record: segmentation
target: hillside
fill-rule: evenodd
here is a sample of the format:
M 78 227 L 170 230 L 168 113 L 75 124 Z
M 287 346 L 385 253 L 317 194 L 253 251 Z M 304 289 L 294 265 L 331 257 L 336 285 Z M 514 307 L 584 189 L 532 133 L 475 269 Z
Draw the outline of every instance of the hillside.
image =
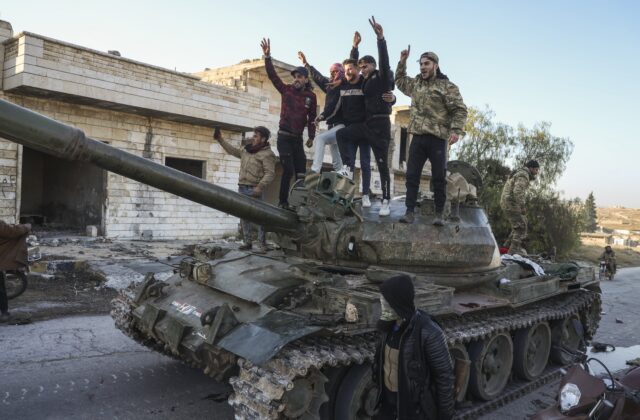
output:
M 608 229 L 640 230 L 640 209 L 627 208 L 621 207 L 608 207 L 606 208 L 598 208 L 597 211 L 598 225 Z

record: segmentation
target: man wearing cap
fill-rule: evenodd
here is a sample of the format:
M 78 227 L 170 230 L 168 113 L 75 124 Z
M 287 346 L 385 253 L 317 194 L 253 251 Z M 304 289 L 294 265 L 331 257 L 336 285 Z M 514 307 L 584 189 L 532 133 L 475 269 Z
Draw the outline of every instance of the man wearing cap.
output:
M 292 177 L 297 174 L 304 174 L 306 170 L 306 157 L 303 146 L 303 132 L 306 125 L 309 139 L 314 140 L 316 129 L 314 122 L 316 118 L 317 101 L 308 78 L 308 70 L 304 67 L 297 67 L 291 73 L 294 79 L 292 84 L 285 84 L 276 73 L 270 54 L 270 39 L 263 39 L 260 44 L 264 54 L 265 67 L 268 77 L 281 95 L 281 110 L 277 143 L 277 147 L 283 169 L 279 195 L 279 203 L 281 207 L 288 208 L 289 183 Z
M 382 194 L 382 202 L 379 212 L 379 216 L 388 216 L 390 212 L 390 175 L 388 161 L 389 145 L 391 140 L 390 121 L 390 116 L 394 99 L 390 103 L 382 95 L 393 90 L 393 74 L 390 68 L 387 46 L 382 27 L 373 17 L 369 21 L 377 37 L 378 52 L 380 64 L 378 69 L 376 61 L 372 56 L 364 56 L 357 62 L 363 76 L 362 89 L 364 99 L 366 120 L 362 123 L 350 125 L 337 132 L 338 144 L 343 154 L 349 154 L 348 145 L 364 140 L 370 145 L 375 157 L 380 175 Z
M 424 310 L 416 310 L 414 303 L 415 290 L 411 279 L 408 275 L 401 274 L 385 280 L 380 286 L 381 298 L 381 316 L 378 327 L 382 334 L 373 365 L 373 380 L 378 386 L 377 407 L 379 411 L 375 419 L 382 420 L 448 420 L 454 416 L 454 372 L 444 333 L 436 322 Z
M 531 160 L 526 163 L 525 167 L 516 170 L 506 182 L 502 192 L 500 205 L 510 223 L 512 228 L 508 241 L 510 243 L 508 253 L 526 255 L 527 253 L 523 246 L 523 242 L 527 236 L 526 199 L 526 193 L 529 187 L 531 181 L 535 179 L 539 171 L 540 165 L 536 160 Z
M 400 221 L 404 223 L 414 223 L 414 214 L 421 175 L 424 165 L 428 159 L 431 163 L 435 210 L 434 226 L 444 226 L 444 209 L 446 198 L 446 171 L 448 146 L 455 144 L 464 134 L 464 126 L 467 116 L 467 109 L 457 86 L 451 82 L 440 70 L 438 56 L 432 52 L 423 53 L 420 57 L 420 74 L 413 78 L 407 76 L 406 62 L 411 50 L 409 45 L 408 49 L 402 51 L 396 71 L 395 81 L 400 91 L 412 99 L 408 131 L 412 136 L 407 165 L 406 178 L 406 214 Z
M 223 139 L 220 131 L 217 127 L 214 132 L 214 137 L 226 152 L 241 160 L 238 184 L 238 193 L 262 200 L 265 188 L 273 181 L 275 174 L 276 157 L 269 143 L 270 131 L 264 126 L 255 127 L 251 143 L 242 148 L 238 148 Z M 253 224 L 249 221 L 242 219 L 241 224 L 244 243 L 238 248 L 242 250 L 252 250 L 252 244 Z M 258 244 L 255 253 L 266 253 L 266 240 L 264 230 L 261 225 L 257 227 Z

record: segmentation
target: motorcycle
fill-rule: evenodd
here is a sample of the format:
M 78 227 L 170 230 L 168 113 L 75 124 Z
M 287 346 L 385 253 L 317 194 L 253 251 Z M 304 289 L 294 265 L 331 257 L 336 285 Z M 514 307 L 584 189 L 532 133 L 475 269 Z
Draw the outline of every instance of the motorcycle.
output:
M 606 262 L 605 260 L 601 260 L 600 262 L 599 273 L 599 280 L 602 281 L 606 279 L 609 280 L 613 280 L 615 273 L 612 271 L 611 264 Z
M 5 278 L 5 286 L 8 300 L 13 299 L 21 295 L 27 289 L 28 283 L 28 279 L 29 265 L 15 270 L 9 270 L 4 272 Z M 41 255 L 39 245 L 35 236 L 31 235 L 27 238 L 28 264 L 32 264 L 32 263 L 41 259 Z
M 556 404 L 537 413 L 532 419 L 537 420 L 558 420 L 565 419 L 580 420 L 584 419 L 607 420 L 640 419 L 640 366 L 629 369 L 621 379 L 616 379 L 605 365 L 599 359 L 587 357 L 586 350 L 572 351 L 564 347 L 559 350 L 571 355 L 576 363 L 566 370 L 562 369 L 564 375 L 560 383 Z M 594 375 L 588 365 L 593 362 L 598 363 L 603 367 L 606 374 L 604 379 Z M 576 319 L 573 325 L 577 332 L 582 329 L 581 325 Z

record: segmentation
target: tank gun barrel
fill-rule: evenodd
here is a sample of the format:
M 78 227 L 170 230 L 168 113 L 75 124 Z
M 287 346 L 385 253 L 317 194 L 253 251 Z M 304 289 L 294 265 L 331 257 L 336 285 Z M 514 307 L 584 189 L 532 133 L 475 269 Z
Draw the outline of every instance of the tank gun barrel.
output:
M 269 230 L 280 232 L 291 232 L 296 230 L 299 225 L 297 217 L 294 213 L 279 209 L 266 203 L 226 189 L 180 171 L 127 152 L 88 137 L 80 130 L 4 100 L 0 100 L 0 136 L 46 154 L 70 160 L 85 161 L 112 172 L 201 204 L 264 226 Z

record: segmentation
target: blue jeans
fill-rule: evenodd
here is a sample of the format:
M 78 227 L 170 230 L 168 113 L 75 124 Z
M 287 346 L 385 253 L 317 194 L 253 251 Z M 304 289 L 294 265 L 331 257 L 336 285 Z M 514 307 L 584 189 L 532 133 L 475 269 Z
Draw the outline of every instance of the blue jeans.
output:
M 245 244 L 252 244 L 252 236 L 253 228 L 254 224 L 246 220 L 242 219 L 240 220 L 243 236 L 243 240 Z M 238 192 L 244 195 L 250 196 L 252 197 L 254 186 L 240 185 L 238 187 Z M 266 243 L 265 234 L 263 227 L 257 224 L 257 234 L 259 243 L 264 244 Z M 264 195 L 264 191 L 257 200 L 258 199 L 262 200 Z
M 371 157 L 371 148 L 369 144 L 366 140 L 362 139 L 361 140 L 349 142 L 346 145 L 348 150 L 350 163 L 352 167 L 352 172 L 355 168 L 355 163 L 357 150 L 360 149 L 360 162 L 362 182 L 362 193 L 366 195 L 370 195 L 371 171 L 371 167 L 370 163 Z

